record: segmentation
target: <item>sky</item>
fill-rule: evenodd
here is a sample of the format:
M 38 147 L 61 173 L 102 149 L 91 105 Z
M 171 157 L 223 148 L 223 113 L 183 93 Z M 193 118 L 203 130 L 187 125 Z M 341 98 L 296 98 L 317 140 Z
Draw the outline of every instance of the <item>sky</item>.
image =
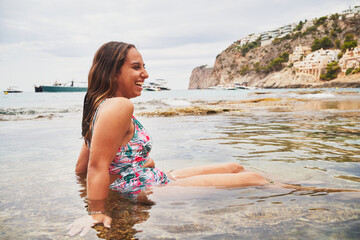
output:
M 0 91 L 6 90 L 9 86 L 15 86 L 24 91 L 34 91 L 34 85 L 51 84 L 56 81 L 61 82 L 87 82 L 87 76 L 95 53 L 102 44 L 111 41 L 120 41 L 134 44 L 142 55 L 151 80 L 160 78 L 168 81 L 168 86 L 172 89 L 187 89 L 192 70 L 196 67 L 206 64 L 213 67 L 216 56 L 234 42 L 252 33 L 259 33 L 275 29 L 284 25 L 336 13 L 354 6 L 360 5 L 360 1 L 348 0 L 202 0 L 94 0 L 0 0 Z

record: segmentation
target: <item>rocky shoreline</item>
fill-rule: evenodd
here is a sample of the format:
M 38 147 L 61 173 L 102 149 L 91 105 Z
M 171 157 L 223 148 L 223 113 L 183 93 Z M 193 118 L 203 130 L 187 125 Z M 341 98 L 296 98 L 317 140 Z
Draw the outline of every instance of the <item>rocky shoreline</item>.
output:
M 271 74 L 266 77 L 262 79 L 254 79 L 252 82 L 250 79 L 250 86 L 261 88 L 360 88 L 360 74 L 343 75 L 333 80 L 328 81 L 326 80 L 317 80 L 314 76 L 307 74 L 294 74 L 290 68 L 287 68 L 281 71 Z
M 346 75 L 344 74 L 333 80 L 317 80 L 314 76 L 307 74 L 295 74 L 292 68 L 286 68 L 281 71 L 272 73 L 266 76 L 262 77 L 255 73 L 237 77 L 233 81 L 241 84 L 246 82 L 248 86 L 252 87 L 261 88 L 360 88 L 360 73 Z M 211 86 L 217 85 L 218 81 L 214 80 L 211 76 L 213 69 L 204 67 L 198 67 L 193 70 L 190 78 L 189 89 L 205 89 Z
M 252 99 L 236 100 L 224 100 L 195 103 L 190 106 L 158 109 L 153 111 L 137 112 L 137 116 L 156 117 L 196 116 L 210 115 L 217 114 L 240 114 L 248 112 L 261 111 L 265 110 L 272 112 L 296 112 L 303 111 L 304 109 L 316 111 L 333 109 L 344 110 L 351 110 L 350 112 L 346 112 L 347 115 L 358 116 L 360 108 L 360 102 L 359 93 L 356 91 L 341 91 L 314 90 L 305 89 L 302 91 L 293 91 L 296 97 L 273 96 L 271 90 L 268 92 L 262 90 L 248 93 L 256 97 Z M 333 94 L 335 98 L 326 98 L 308 97 L 324 93 Z M 289 93 L 293 92 L 290 89 Z

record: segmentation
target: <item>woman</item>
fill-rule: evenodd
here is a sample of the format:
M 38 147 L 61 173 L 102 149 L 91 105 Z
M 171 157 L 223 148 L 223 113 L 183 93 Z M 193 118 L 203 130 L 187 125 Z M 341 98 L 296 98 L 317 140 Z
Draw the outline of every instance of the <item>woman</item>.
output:
M 166 185 L 195 186 L 234 187 L 257 186 L 269 184 L 265 178 L 253 172 L 245 171 L 243 167 L 235 163 L 175 170 L 166 173 L 155 167 L 154 161 L 148 156 L 151 148 L 151 139 L 148 133 L 138 120 L 133 115 L 134 107 L 129 99 L 140 96 L 143 83 L 150 76 L 147 72 L 141 55 L 134 45 L 121 42 L 110 42 L 103 45 L 96 53 L 88 77 L 88 90 L 84 100 L 84 107 L 82 125 L 82 133 L 84 141 L 76 166 L 76 173 L 87 173 L 87 185 L 88 207 L 91 223 L 103 223 L 106 227 L 110 226 L 111 218 L 105 214 L 105 202 L 110 188 L 126 196 L 137 200 L 141 200 L 146 190 L 153 186 Z

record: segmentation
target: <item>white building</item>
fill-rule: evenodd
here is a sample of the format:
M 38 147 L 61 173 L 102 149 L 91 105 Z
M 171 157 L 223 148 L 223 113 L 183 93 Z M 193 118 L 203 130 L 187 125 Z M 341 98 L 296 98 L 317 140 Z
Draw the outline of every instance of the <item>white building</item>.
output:
M 256 34 L 255 33 L 251 34 L 239 40 L 239 44 L 241 47 L 246 44 L 256 41 L 260 36 L 260 34 Z
M 345 54 L 342 57 L 339 62 L 342 72 L 346 72 L 347 69 L 352 68 L 359 68 L 360 66 L 360 48 L 358 47 L 357 47 L 350 51 L 348 49 Z
M 353 8 L 352 9 L 350 5 L 349 9 L 344 10 L 343 9 L 342 14 L 345 15 L 345 18 L 353 17 L 358 13 L 360 13 L 360 6 L 356 6 Z
M 311 53 L 311 48 L 307 46 L 296 46 L 293 53 L 289 55 L 289 62 L 292 63 L 302 60 L 304 57 Z
M 297 74 L 298 73 L 302 73 L 314 75 L 316 79 L 319 79 L 321 74 L 323 74 L 325 71 L 327 64 L 332 63 L 330 62 L 338 61 L 338 54 L 342 51 L 338 50 L 325 50 L 321 49 L 319 50 L 311 53 L 307 55 L 303 61 L 294 62 L 293 66 L 295 69 Z
M 293 24 L 289 24 L 273 30 L 261 33 L 260 35 L 261 39 L 261 41 L 265 41 L 271 39 L 273 39 L 277 37 L 283 37 L 292 32 L 296 25 L 294 22 Z

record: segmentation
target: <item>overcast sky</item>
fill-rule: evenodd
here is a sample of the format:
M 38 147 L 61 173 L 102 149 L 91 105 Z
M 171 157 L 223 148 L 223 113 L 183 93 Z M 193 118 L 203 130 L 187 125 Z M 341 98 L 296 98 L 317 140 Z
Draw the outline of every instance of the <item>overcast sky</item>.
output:
M 352 6 L 360 5 L 360 1 L 343 0 L 178 0 L 95 0 L 0 0 L 0 91 L 10 86 L 17 86 L 25 91 L 34 91 L 32 85 L 51 84 L 55 81 L 66 82 L 73 80 L 86 83 L 89 69 L 95 52 L 104 43 L 110 41 L 122 41 L 135 44 L 142 54 L 151 79 L 161 78 L 168 80 L 168 86 L 174 89 L 187 89 L 191 72 L 196 67 L 204 64 L 213 65 L 217 55 L 235 41 L 247 35 L 275 29 L 286 24 L 339 12 Z

